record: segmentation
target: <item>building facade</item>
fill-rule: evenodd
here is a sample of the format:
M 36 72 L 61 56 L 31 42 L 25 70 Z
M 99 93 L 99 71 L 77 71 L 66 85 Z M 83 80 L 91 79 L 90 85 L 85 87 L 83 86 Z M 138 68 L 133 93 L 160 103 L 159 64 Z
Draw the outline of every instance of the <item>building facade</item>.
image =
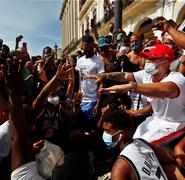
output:
M 114 22 L 114 0 L 64 0 L 61 10 L 60 18 L 61 22 L 62 42 L 62 51 L 68 53 L 72 53 L 80 47 L 80 39 L 87 29 L 91 31 L 90 23 L 91 24 L 93 20 L 97 25 L 99 34 L 108 34 L 108 25 L 112 22 Z M 131 31 L 134 32 L 143 32 L 146 38 L 154 36 L 160 37 L 161 32 L 157 31 L 153 35 L 152 28 L 152 19 L 158 16 L 163 16 L 168 19 L 173 19 L 177 23 L 182 23 L 185 18 L 185 1 L 183 0 L 123 0 L 122 21 L 122 26 L 123 30 L 127 33 Z

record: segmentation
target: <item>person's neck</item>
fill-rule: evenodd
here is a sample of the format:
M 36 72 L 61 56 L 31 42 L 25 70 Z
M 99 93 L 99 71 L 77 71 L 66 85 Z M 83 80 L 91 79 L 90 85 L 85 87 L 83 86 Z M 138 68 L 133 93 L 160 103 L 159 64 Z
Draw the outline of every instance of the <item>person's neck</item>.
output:
M 86 54 L 85 56 L 86 58 L 90 58 L 94 56 L 95 53 L 90 53 L 92 54 Z
M 134 134 L 133 130 L 130 130 L 124 133 L 124 138 L 120 144 L 120 151 L 121 151 L 125 148 L 125 144 L 133 138 L 133 134 Z
M 137 56 L 142 52 L 142 48 L 138 51 L 133 51 L 132 49 L 133 54 L 137 55 Z
M 155 82 L 159 82 L 167 76 L 171 71 L 169 69 L 167 70 L 162 72 L 158 72 L 157 74 L 152 76 L 152 81 Z

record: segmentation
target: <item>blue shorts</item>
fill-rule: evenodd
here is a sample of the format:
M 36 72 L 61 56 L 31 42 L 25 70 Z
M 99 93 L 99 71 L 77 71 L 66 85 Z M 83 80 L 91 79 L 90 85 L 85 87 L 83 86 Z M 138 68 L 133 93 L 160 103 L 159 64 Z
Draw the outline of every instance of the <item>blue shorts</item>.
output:
M 89 120 L 93 119 L 93 111 L 96 104 L 96 102 L 83 102 L 80 104 L 80 108 L 81 112 L 85 113 L 87 116 Z

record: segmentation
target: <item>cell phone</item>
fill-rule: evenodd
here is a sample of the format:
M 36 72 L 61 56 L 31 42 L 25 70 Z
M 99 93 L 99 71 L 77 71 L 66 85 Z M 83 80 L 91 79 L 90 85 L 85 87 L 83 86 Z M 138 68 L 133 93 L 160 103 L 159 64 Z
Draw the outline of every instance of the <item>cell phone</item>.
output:
M 171 24 L 169 25 L 173 26 L 175 28 L 177 26 L 176 22 L 171 19 L 167 21 Z
M 24 42 L 23 41 L 22 48 L 26 50 L 27 53 L 27 44 L 28 43 Z
M 153 19 L 152 22 L 152 27 L 155 28 L 161 28 L 161 25 L 157 24 L 160 20 L 161 19 L 155 18 L 157 19 Z
M 16 41 L 19 42 L 22 40 L 23 36 L 24 35 L 20 35 L 16 37 Z
M 91 25 L 93 28 L 94 24 L 94 19 L 91 19 Z
M 18 38 L 21 40 L 23 37 L 23 35 L 19 35 Z

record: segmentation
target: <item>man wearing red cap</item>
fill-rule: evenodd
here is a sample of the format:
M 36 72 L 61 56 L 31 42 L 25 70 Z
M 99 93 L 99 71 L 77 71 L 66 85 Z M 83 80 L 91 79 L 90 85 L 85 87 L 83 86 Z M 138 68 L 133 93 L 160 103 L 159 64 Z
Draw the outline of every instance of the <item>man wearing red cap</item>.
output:
M 127 84 L 117 85 L 107 88 L 102 88 L 99 90 L 103 92 L 114 93 L 125 93 L 129 91 L 133 91 L 147 96 L 147 100 L 151 103 L 153 111 L 152 116 L 148 117 L 143 123 L 138 126 L 134 135 L 134 138 L 142 138 L 150 142 L 157 140 L 161 138 L 185 127 L 185 79 L 182 74 L 178 72 L 174 72 L 169 70 L 170 64 L 174 59 L 174 54 L 172 49 L 168 46 L 160 44 L 162 45 L 157 45 L 152 48 L 148 49 L 141 53 L 145 60 L 145 65 L 144 70 L 132 73 L 125 72 L 119 73 L 105 73 L 93 76 L 88 76 L 85 78 L 94 78 L 100 81 L 103 79 L 112 79 L 116 80 L 120 82 L 130 82 Z

